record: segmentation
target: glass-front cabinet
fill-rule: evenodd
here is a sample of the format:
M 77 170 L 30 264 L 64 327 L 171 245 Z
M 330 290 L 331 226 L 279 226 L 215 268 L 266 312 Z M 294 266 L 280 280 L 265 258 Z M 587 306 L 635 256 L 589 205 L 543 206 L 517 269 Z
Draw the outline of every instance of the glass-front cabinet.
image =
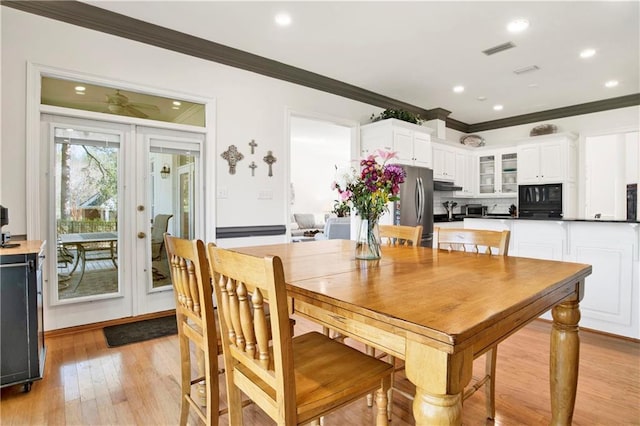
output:
M 478 155 L 478 170 L 479 174 L 478 185 L 478 196 L 517 196 L 517 153 L 510 151 L 492 151 Z
M 500 163 L 501 165 L 500 170 L 501 178 L 500 180 L 501 184 L 500 193 L 517 196 L 518 187 L 517 186 L 518 179 L 517 178 L 517 155 L 514 151 L 509 153 L 504 153 L 500 154 Z

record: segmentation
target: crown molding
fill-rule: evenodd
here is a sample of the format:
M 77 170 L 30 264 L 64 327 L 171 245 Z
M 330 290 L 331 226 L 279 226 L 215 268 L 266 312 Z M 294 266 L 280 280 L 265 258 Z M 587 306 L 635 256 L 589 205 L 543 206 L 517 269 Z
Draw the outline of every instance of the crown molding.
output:
M 468 133 L 472 133 L 489 130 L 556 119 L 572 116 L 581 115 L 632 106 L 640 105 L 640 93 L 629 95 L 559 108 L 533 113 L 473 124 L 468 126 Z
M 423 115 L 427 115 L 427 110 L 362 88 L 276 61 L 217 43 L 136 19 L 77 1 L 16 1 L 2 0 L 2 5 L 26 12 L 147 44 L 195 57 L 211 61 L 312 88 L 383 108 L 401 109 Z
M 445 121 L 447 127 L 465 133 L 469 133 L 507 127 L 631 106 L 640 104 L 640 94 L 636 94 L 490 121 L 470 124 L 448 117 L 451 112 L 442 108 L 426 109 L 397 100 L 350 84 L 250 53 L 113 12 L 78 1 L 29 1 L 1 0 L 2 5 L 26 12 L 140 42 L 191 56 L 226 65 L 322 91 L 382 108 L 402 109 L 430 119 L 440 119 Z

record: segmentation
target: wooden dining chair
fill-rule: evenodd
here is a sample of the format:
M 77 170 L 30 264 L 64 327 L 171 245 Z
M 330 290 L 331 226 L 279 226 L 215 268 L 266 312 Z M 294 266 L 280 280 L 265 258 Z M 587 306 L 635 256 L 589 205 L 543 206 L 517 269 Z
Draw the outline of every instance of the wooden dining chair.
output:
M 385 225 L 379 225 L 379 230 L 380 236 L 384 243 L 390 246 L 411 246 L 415 247 L 419 246 L 422 234 L 423 227 L 421 226 Z
M 377 389 L 377 425 L 388 425 L 386 409 L 392 366 L 335 341 L 320 333 L 312 332 L 292 338 L 289 323 L 286 287 L 282 263 L 278 256 L 257 257 L 219 248 L 209 243 L 207 251 L 214 287 L 219 304 L 220 322 L 226 371 L 226 381 L 230 424 L 243 425 L 240 391 L 250 398 L 280 425 L 291 425 L 311 422 Z M 270 305 L 271 322 L 266 321 L 265 305 Z
M 465 228 L 444 228 L 434 227 L 434 244 L 438 249 L 469 251 L 491 255 L 508 256 L 510 230 L 497 231 L 469 229 Z M 475 378 L 474 382 L 466 388 L 463 394 L 463 401 L 472 395 L 484 385 L 485 391 L 485 401 L 487 418 L 495 419 L 495 384 L 497 344 L 486 350 L 485 373 L 482 378 Z M 481 353 L 476 356 L 484 355 Z
M 181 394 L 180 425 L 186 426 L 190 408 L 194 410 L 200 419 L 208 425 L 217 425 L 219 416 L 227 411 L 219 411 L 218 355 L 222 352 L 216 325 L 212 288 L 204 243 L 199 240 L 187 240 L 164 234 L 164 240 L 170 267 L 170 271 L 176 302 L 176 315 L 181 362 Z M 192 371 L 198 371 L 198 377 L 194 377 Z M 195 346 L 195 351 L 190 350 L 191 345 Z M 205 400 L 203 405 L 201 400 L 203 396 Z M 204 386 L 204 392 L 200 391 Z

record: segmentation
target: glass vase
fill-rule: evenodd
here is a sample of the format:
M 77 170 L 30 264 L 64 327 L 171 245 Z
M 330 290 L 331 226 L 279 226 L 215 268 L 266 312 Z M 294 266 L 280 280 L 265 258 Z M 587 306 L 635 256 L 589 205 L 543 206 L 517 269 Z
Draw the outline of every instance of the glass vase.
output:
M 370 260 L 381 259 L 380 241 L 378 223 L 378 218 L 369 220 L 367 219 L 361 219 L 356 242 L 356 250 L 355 255 L 356 259 Z

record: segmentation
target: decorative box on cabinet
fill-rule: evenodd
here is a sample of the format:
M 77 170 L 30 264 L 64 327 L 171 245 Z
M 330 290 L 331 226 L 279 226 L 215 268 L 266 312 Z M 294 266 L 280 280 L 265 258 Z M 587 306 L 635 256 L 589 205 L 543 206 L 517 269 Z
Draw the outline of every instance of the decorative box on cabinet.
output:
M 389 151 L 395 151 L 397 156 L 393 161 L 400 164 L 412 165 L 431 168 L 432 164 L 431 135 L 432 129 L 395 119 L 386 119 L 361 126 L 361 156 L 364 157 L 375 153 L 376 150 L 381 149 Z
M 517 151 L 519 163 L 519 170 L 518 183 L 523 184 L 575 182 L 577 175 L 577 150 L 576 135 L 572 133 L 562 133 L 552 135 L 538 136 L 519 141 Z
M 44 258 L 43 244 L 39 241 L 23 241 L 18 248 L 0 249 L 0 318 L 2 329 L 0 336 L 0 387 L 22 384 L 25 391 L 29 391 L 33 381 L 42 379 L 44 370 L 45 353 L 43 319 L 42 269 Z

